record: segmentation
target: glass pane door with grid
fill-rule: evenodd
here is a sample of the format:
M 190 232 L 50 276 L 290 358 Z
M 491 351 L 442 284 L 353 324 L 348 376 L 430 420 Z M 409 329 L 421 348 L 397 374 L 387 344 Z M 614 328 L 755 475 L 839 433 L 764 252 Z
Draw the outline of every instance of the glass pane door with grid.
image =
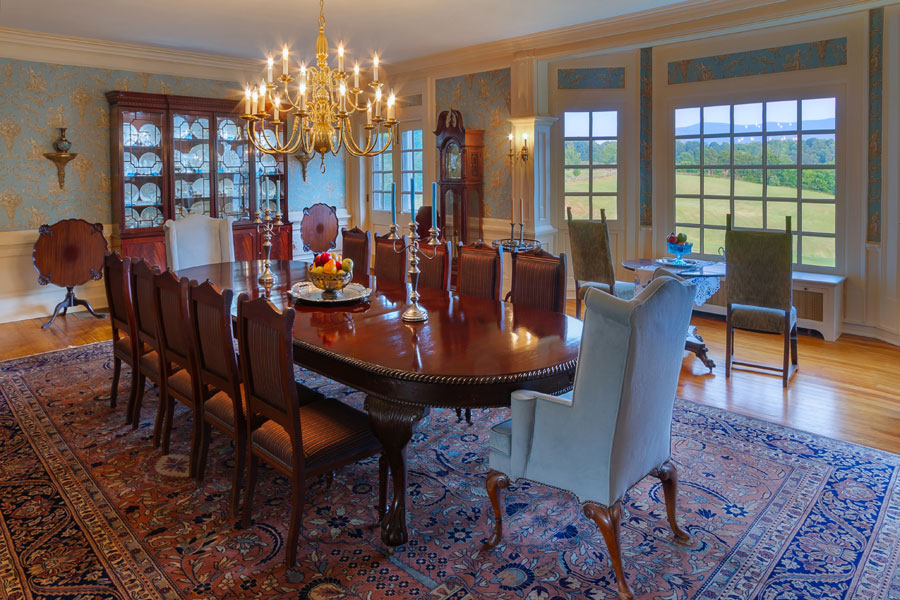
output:
M 210 127 L 212 115 L 206 114 L 173 113 L 172 118 L 173 144 L 174 210 L 173 218 L 180 219 L 190 214 L 199 214 L 211 216 L 211 167 L 210 163 L 211 135 Z

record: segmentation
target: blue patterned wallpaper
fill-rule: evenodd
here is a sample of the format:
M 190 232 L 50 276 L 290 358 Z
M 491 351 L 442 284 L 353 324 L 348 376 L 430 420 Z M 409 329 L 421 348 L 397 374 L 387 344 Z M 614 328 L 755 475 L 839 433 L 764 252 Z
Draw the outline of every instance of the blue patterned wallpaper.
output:
M 508 143 L 510 108 L 510 69 L 502 69 L 436 80 L 435 84 L 436 100 L 436 113 L 453 108 L 461 111 L 465 128 L 484 129 L 484 172 L 483 186 L 485 218 L 510 219 L 511 186 L 508 162 Z M 434 143 L 434 137 L 429 135 L 430 143 Z
M 103 93 L 112 90 L 121 90 L 215 97 L 240 96 L 240 87 L 237 83 L 115 70 L 67 66 L 7 59 L 0 59 L 0 231 L 30 229 L 64 218 L 83 218 L 89 221 L 107 223 L 111 222 L 111 205 L 109 165 L 109 108 Z M 339 158 L 328 160 L 328 172 L 324 178 L 316 171 L 317 165 L 310 163 L 310 184 L 303 185 L 300 164 L 295 160 L 290 161 L 291 203 L 300 206 L 297 195 L 306 198 L 328 196 L 331 204 L 343 204 L 344 192 L 343 161 Z M 68 126 L 67 137 L 78 157 L 68 164 L 65 190 L 59 189 L 54 165 L 41 155 L 50 152 L 60 126 Z
M 652 48 L 641 48 L 640 53 L 640 147 L 639 170 L 640 185 L 639 200 L 639 220 L 641 226 L 652 226 L 652 167 Z
M 833 39 L 744 52 L 675 61 L 668 64 L 668 84 L 678 84 L 811 69 L 816 68 L 847 65 L 847 37 Z
M 605 67 L 603 68 L 585 68 L 557 69 L 557 89 L 625 89 L 625 67 Z
M 288 186 L 291 210 L 295 213 L 300 212 L 305 208 L 319 202 L 339 208 L 345 207 L 345 153 L 342 149 L 337 156 L 326 155 L 325 162 L 325 173 L 320 172 L 321 158 L 317 156 L 307 164 L 307 181 L 303 182 L 301 165 L 293 156 L 287 160 L 290 166 Z M 299 218 L 295 221 L 299 223 Z
M 882 166 L 882 103 L 883 81 L 883 42 L 884 8 L 870 9 L 869 18 L 869 63 L 868 116 L 868 175 L 867 198 L 867 242 L 881 242 Z

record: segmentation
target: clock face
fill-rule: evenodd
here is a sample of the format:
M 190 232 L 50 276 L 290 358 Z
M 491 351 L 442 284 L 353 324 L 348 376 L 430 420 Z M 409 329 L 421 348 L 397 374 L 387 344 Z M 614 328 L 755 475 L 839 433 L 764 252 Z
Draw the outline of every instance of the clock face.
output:
M 455 142 L 451 142 L 447 146 L 444 153 L 444 168 L 447 178 L 452 179 L 461 179 L 462 175 L 462 160 L 460 148 Z

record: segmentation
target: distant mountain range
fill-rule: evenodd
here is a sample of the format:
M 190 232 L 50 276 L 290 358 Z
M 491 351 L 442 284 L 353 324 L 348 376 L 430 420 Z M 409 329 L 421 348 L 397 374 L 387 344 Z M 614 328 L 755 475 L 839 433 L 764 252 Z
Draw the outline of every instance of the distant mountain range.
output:
M 806 120 L 803 127 L 804 130 L 831 130 L 835 129 L 835 118 L 826 118 L 828 119 Z M 797 122 L 785 122 L 777 123 L 769 122 L 767 128 L 767 133 L 777 133 L 783 131 L 792 131 L 796 130 Z M 727 123 L 707 123 L 705 126 L 705 134 L 719 134 L 730 133 L 730 125 Z M 699 124 L 685 126 L 676 128 L 676 135 L 699 135 Z M 759 134 L 759 126 L 736 125 L 734 131 L 735 135 L 742 134 Z

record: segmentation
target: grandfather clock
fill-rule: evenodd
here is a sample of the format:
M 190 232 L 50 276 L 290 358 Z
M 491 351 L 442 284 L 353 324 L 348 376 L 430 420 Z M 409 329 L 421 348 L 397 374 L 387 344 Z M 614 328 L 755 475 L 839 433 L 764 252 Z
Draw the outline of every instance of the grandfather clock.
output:
M 454 247 L 460 242 L 467 244 L 483 238 L 483 198 L 482 185 L 483 143 L 484 130 L 465 130 L 462 115 L 458 110 L 452 109 L 440 113 L 435 131 L 439 161 L 439 206 L 438 225 L 443 239 L 451 241 Z

